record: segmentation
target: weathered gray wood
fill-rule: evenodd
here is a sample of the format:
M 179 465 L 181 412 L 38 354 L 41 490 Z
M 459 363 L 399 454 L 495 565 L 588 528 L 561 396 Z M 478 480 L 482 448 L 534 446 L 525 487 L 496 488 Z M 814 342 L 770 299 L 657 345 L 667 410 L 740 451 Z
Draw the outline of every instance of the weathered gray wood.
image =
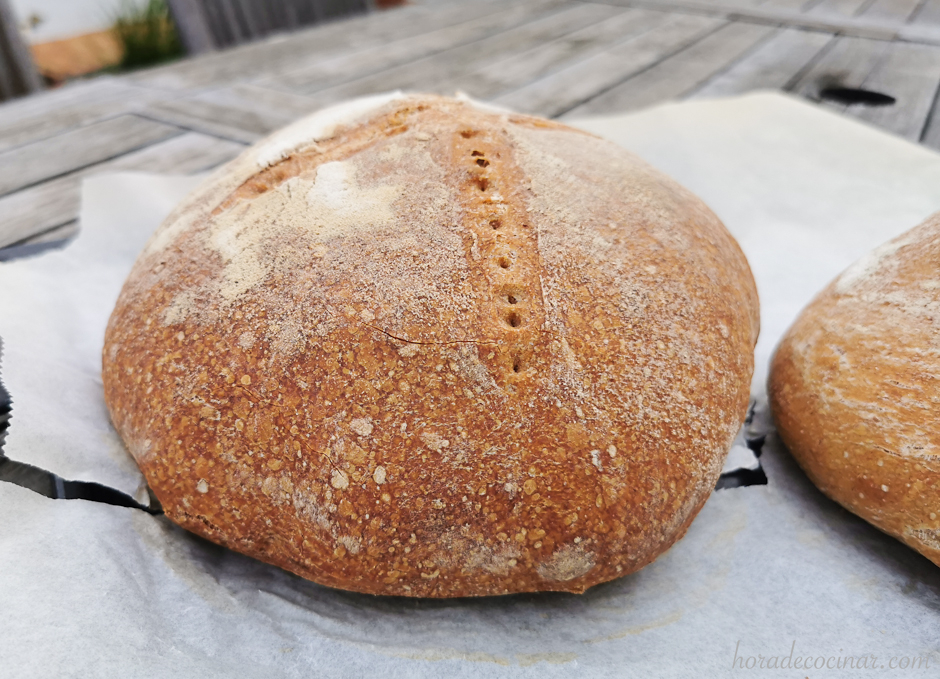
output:
M 853 88 L 859 88 L 881 60 L 890 42 L 850 37 L 837 38 L 833 46 L 793 85 L 793 92 L 817 101 L 821 90 L 829 86 L 839 86 Z M 823 103 L 830 108 L 840 112 L 846 111 L 844 105 L 827 102 Z
M 315 102 L 309 97 L 305 95 L 266 88 L 255 84 L 239 84 L 200 93 L 197 97 L 224 106 L 230 106 L 241 109 L 254 111 L 270 120 L 270 125 L 279 125 L 278 120 L 289 121 L 315 110 Z M 267 127 L 266 132 L 273 128 Z
M 190 97 L 155 103 L 143 110 L 147 117 L 188 129 L 244 143 L 250 143 L 267 134 L 318 108 L 316 102 L 305 96 L 249 85 L 234 86 L 197 94 Z
M 706 82 L 690 96 L 695 97 L 713 97 L 734 95 L 757 89 L 787 89 L 803 71 L 834 39 L 832 34 L 806 31 L 799 29 L 785 29 L 770 38 L 753 52 Z
M 764 9 L 775 9 L 794 12 L 800 12 L 814 4 L 814 0 L 764 0 L 764 2 L 758 3 Z
M 938 113 L 936 103 L 935 103 L 929 115 L 920 139 L 920 143 L 932 149 L 940 150 L 940 113 Z
M 705 37 L 677 54 L 660 62 L 643 72 L 572 110 L 567 115 L 603 114 L 637 109 L 681 97 L 745 54 L 776 31 L 774 27 L 752 24 L 732 23 Z
M 696 0 L 696 1 L 706 5 L 718 7 L 728 10 L 745 9 L 749 9 L 757 7 L 763 4 L 762 0 Z M 650 0 L 650 2 L 656 2 L 656 0 Z
M 903 23 L 907 22 L 922 3 L 924 0 L 875 0 L 864 9 L 859 16 L 867 20 L 889 23 Z
M 938 112 L 940 92 L 935 97 L 932 109 L 928 116 L 920 141 L 929 148 L 940 149 L 940 110 Z M 911 17 L 910 21 L 916 24 L 923 25 L 940 26 L 940 0 L 925 0 Z
M 211 86 L 216 87 L 274 75 L 300 65 L 346 52 L 387 43 L 448 25 L 455 24 L 505 9 L 507 5 L 525 3 L 531 0 L 491 0 L 487 2 L 467 4 L 459 3 L 437 6 L 419 5 L 356 17 L 339 22 L 322 24 L 287 35 L 276 35 L 266 39 L 154 69 L 133 76 L 129 79 L 142 85 L 174 90 L 185 90 Z
M 892 24 L 844 15 L 835 10 L 815 13 L 811 8 L 806 11 L 794 11 L 760 7 L 736 7 L 721 3 L 698 0 L 603 0 L 606 2 L 623 6 L 645 7 L 678 13 L 688 13 L 719 17 L 730 20 L 793 27 L 837 33 L 847 36 L 887 40 L 895 40 L 940 45 L 940 30 L 930 25 L 915 25 L 902 23 Z M 862 0 L 831 0 L 838 3 L 845 2 L 847 7 Z
M 0 108 L 0 152 L 105 118 L 132 111 L 148 101 L 175 95 L 133 86 L 122 80 L 109 77 L 100 77 L 89 81 L 79 82 L 5 103 Z
M 915 142 L 919 141 L 923 132 L 940 83 L 940 47 L 895 43 L 888 46 L 885 59 L 878 63 L 862 84 L 863 88 L 888 94 L 896 98 L 896 102 L 893 106 L 877 107 L 849 106 L 845 112 Z
M 373 45 L 356 51 L 318 60 L 258 82 L 260 85 L 292 91 L 313 91 L 342 83 L 462 45 L 476 41 L 536 19 L 543 14 L 555 11 L 564 4 L 571 4 L 565 0 L 539 0 L 531 3 L 509 5 L 504 11 L 486 14 L 480 18 L 445 27 L 385 44 Z M 610 16 L 619 10 L 605 7 Z
M 249 144 L 261 138 L 269 128 L 261 117 L 250 111 L 241 110 L 234 107 L 222 106 L 198 99 L 188 98 L 181 100 L 176 100 L 156 103 L 147 109 L 146 116 L 151 119 L 170 124 L 186 130 L 201 132 L 232 141 Z
M 669 11 L 681 11 L 674 8 L 678 5 L 682 5 L 684 11 L 689 8 L 698 9 L 708 9 L 707 14 L 720 13 L 732 13 L 736 11 L 761 10 L 765 11 L 776 10 L 783 10 L 791 12 L 801 12 L 806 10 L 823 0 L 688 0 L 643 0 L 644 4 L 656 5 Z M 629 0 L 612 0 L 617 4 L 634 4 Z
M 43 85 L 28 48 L 20 33 L 16 16 L 7 0 L 0 0 L 0 101 L 10 99 L 41 90 Z
M 0 261 L 6 261 L 10 259 L 37 254 L 42 251 L 62 246 L 77 235 L 79 230 L 78 219 L 32 237 L 28 238 L 6 247 L 0 247 Z
M 833 17 L 854 17 L 870 0 L 822 0 L 803 11 L 807 16 Z
M 185 51 L 190 55 L 195 55 L 215 50 L 215 44 L 209 27 L 198 0 L 166 0 Z
M 491 99 L 510 92 L 603 52 L 646 32 L 663 23 L 666 17 L 660 12 L 634 9 L 624 11 L 603 21 L 557 39 L 537 46 L 524 53 L 481 65 L 474 72 L 453 80 L 453 87 L 479 99 Z
M 940 0 L 924 0 L 915 10 L 909 18 L 909 22 L 914 25 L 932 27 L 940 27 Z
M 609 17 L 614 10 L 608 6 L 593 4 L 577 4 L 559 9 L 553 8 L 536 16 L 533 20 L 483 39 L 463 45 L 337 86 L 309 93 L 323 104 L 378 91 L 398 89 L 454 94 L 453 82 L 481 65 L 524 52 L 535 44 L 554 39 Z
M 507 94 L 494 98 L 494 102 L 520 111 L 554 117 L 574 108 L 678 51 L 722 26 L 722 20 L 701 16 L 664 14 L 661 23 L 647 31 L 610 49 Z
M 236 156 L 245 147 L 235 143 L 195 133 L 187 133 L 135 152 L 84 169 L 0 198 L 0 212 L 3 216 L 0 226 L 0 247 L 28 241 L 41 234 L 46 234 L 74 220 L 78 216 L 81 180 L 86 177 L 106 171 L 133 170 L 188 174 L 209 169 Z
M 131 115 L 122 115 L 68 131 L 58 135 L 0 153 L 0 196 L 23 188 L 129 152 L 182 133 L 179 128 Z

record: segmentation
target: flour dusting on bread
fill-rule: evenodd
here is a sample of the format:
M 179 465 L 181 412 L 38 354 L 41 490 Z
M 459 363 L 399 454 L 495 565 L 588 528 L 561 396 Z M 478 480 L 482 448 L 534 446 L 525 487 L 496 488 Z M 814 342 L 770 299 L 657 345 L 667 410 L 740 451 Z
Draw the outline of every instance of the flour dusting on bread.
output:
M 940 213 L 870 253 L 849 268 L 813 300 L 784 337 L 772 361 L 769 392 L 778 430 L 798 462 L 823 492 L 863 518 L 917 550 L 940 566 L 940 545 L 935 538 L 940 528 L 940 425 L 936 416 L 940 409 L 940 285 L 935 285 L 940 267 Z
M 260 144 L 253 148 L 251 152 L 258 167 L 263 169 L 277 163 L 297 151 L 313 146 L 318 142 L 331 138 L 339 128 L 355 123 L 385 105 L 405 97 L 399 90 L 350 100 L 321 110 L 279 131 Z
M 112 420 L 137 457 L 167 516 L 194 532 L 324 584 L 371 593 L 443 597 L 548 590 L 577 592 L 645 566 L 681 536 L 713 488 L 731 439 L 746 412 L 757 327 L 757 293 L 742 252 L 714 215 L 697 198 L 620 148 L 565 125 L 442 97 L 394 95 L 316 115 L 256 146 L 215 174 L 171 215 L 142 253 L 122 292 L 107 332 L 103 377 Z

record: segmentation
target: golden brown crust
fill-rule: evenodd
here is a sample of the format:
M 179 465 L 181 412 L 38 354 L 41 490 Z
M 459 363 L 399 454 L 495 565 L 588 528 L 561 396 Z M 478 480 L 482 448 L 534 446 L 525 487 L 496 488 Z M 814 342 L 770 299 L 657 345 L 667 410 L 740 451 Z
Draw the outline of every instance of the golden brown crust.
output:
M 887 533 L 893 535 L 940 566 L 940 402 L 940 213 L 868 255 L 837 278 L 805 309 L 783 339 L 773 358 L 768 389 L 773 413 L 781 438 L 810 478 L 826 495 Z
M 109 324 L 104 351 L 104 393 L 114 422 L 170 518 L 198 534 L 326 585 L 379 594 L 447 597 L 545 590 L 578 591 L 645 566 L 682 535 L 711 491 L 746 409 L 757 329 L 757 296 L 745 258 L 718 219 L 696 198 L 628 153 L 603 140 L 549 121 L 494 112 L 442 97 L 400 98 L 267 166 L 263 143 L 214 176 L 164 223 L 134 267 Z

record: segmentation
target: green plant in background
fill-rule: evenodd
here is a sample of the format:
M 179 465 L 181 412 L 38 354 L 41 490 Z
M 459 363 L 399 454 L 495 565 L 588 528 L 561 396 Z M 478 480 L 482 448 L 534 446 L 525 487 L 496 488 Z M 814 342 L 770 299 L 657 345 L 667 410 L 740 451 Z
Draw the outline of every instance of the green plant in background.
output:
M 183 55 L 182 46 L 165 0 L 147 0 L 143 2 L 131 0 L 123 0 L 114 19 L 113 29 L 123 45 L 124 50 L 120 68 L 134 68 L 152 65 L 178 57 Z

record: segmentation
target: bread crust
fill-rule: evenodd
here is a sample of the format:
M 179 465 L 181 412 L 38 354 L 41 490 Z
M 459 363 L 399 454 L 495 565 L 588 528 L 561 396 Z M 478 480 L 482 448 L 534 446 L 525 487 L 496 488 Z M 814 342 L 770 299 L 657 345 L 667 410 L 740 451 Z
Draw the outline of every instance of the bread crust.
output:
M 839 276 L 804 310 L 782 340 L 772 360 L 768 389 L 774 419 L 781 437 L 807 475 L 827 496 L 940 565 L 940 402 L 940 212 L 916 228 L 878 248 Z
M 645 566 L 681 537 L 711 492 L 746 410 L 758 327 L 757 293 L 744 256 L 718 219 L 692 194 L 615 145 L 552 121 L 500 112 L 444 97 L 414 96 L 389 99 L 364 115 L 298 143 L 285 133 L 255 147 L 216 173 L 166 220 L 136 262 L 108 324 L 103 355 L 105 397 L 115 426 L 171 519 L 197 534 L 326 585 L 375 594 L 450 597 L 546 590 L 577 592 Z

